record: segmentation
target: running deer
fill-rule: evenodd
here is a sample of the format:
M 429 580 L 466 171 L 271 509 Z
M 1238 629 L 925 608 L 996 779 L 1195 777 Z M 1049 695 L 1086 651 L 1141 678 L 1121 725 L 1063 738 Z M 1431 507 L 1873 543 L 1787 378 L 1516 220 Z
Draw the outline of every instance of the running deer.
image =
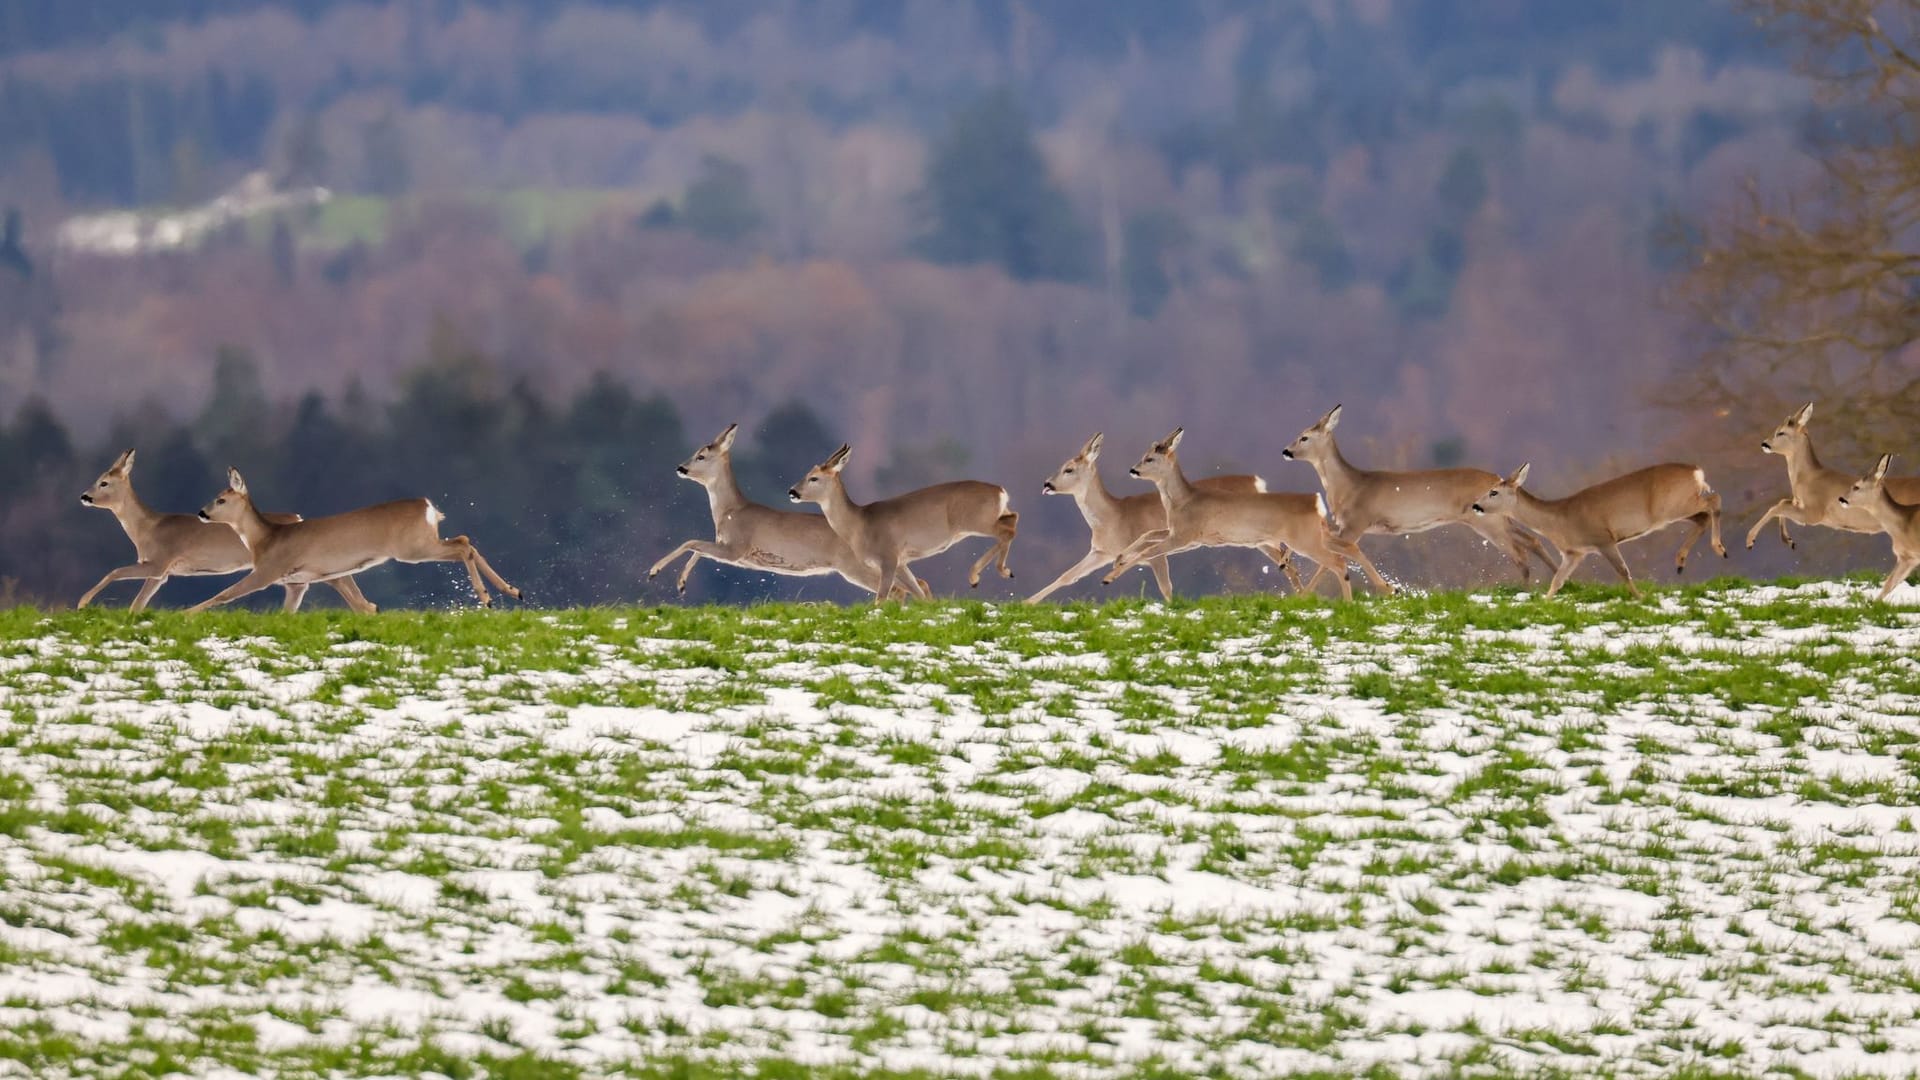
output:
M 1890 538 L 1896 565 L 1884 582 L 1877 598 L 1883 600 L 1920 565 L 1920 506 L 1897 498 L 1889 489 L 1886 472 L 1891 460 L 1891 454 L 1881 455 L 1871 472 L 1851 483 L 1848 489 L 1836 498 L 1837 505 L 1847 510 L 1867 513 Z
M 1121 553 L 1102 582 L 1108 585 L 1135 564 L 1199 547 L 1249 547 L 1260 551 L 1285 568 L 1289 548 L 1314 561 L 1321 571 L 1336 574 L 1343 598 L 1352 599 L 1348 561 L 1358 563 L 1373 581 L 1386 585 L 1358 545 L 1334 535 L 1327 519 L 1325 502 L 1318 494 L 1218 492 L 1199 488 L 1186 478 L 1178 463 L 1177 450 L 1185 432 L 1177 427 L 1167 438 L 1154 443 L 1129 473 L 1155 483 L 1163 502 L 1166 525 L 1147 532 Z
M 1761 446 L 1762 452 L 1782 456 L 1786 462 L 1791 495 L 1773 504 L 1748 532 L 1745 545 L 1750 550 L 1768 520 L 1776 521 L 1781 539 L 1790 549 L 1797 547 L 1787 528 L 1787 521 L 1860 533 L 1878 533 L 1884 528 L 1866 508 L 1839 501 L 1856 480 L 1851 474 L 1822 465 L 1814 451 L 1807 428 L 1815 404 L 1809 403 L 1789 416 Z M 1920 477 L 1886 477 L 1883 485 L 1897 502 L 1920 505 Z
M 1014 577 L 1006 562 L 1017 530 L 1018 514 L 1010 510 L 1008 494 L 1003 487 L 978 481 L 958 481 L 934 485 L 864 505 L 851 501 L 841 474 L 851 451 L 845 443 L 824 462 L 810 470 L 788 493 L 794 503 L 819 503 L 832 530 L 848 543 L 861 563 L 879 569 L 877 581 L 910 584 L 921 599 L 931 599 L 930 590 L 909 571 L 912 561 L 945 551 L 961 539 L 974 536 L 992 537 L 995 542 L 971 567 L 968 584 L 977 588 L 982 570 L 997 557 L 1000 575 Z M 876 605 L 888 598 L 880 590 L 875 590 Z
M 1362 470 L 1348 462 L 1340 452 L 1333 433 L 1341 418 L 1342 406 L 1337 405 L 1281 452 L 1284 459 L 1305 461 L 1316 470 L 1325 492 L 1337 536 L 1355 542 L 1368 533 L 1411 534 L 1457 523 L 1473 530 L 1518 564 L 1523 583 L 1531 579 L 1530 554 L 1552 570 L 1554 564 L 1535 538 L 1510 522 L 1489 521 L 1467 512 L 1466 507 L 1500 478 L 1493 473 L 1468 467 L 1409 471 Z M 1375 582 L 1390 592 L 1392 587 Z
M 129 610 L 143 611 L 159 588 L 172 576 L 205 576 L 229 574 L 249 569 L 253 563 L 249 551 L 231 529 L 202 522 L 190 514 L 162 513 L 149 508 L 136 494 L 131 477 L 136 451 L 126 449 L 80 498 L 83 505 L 111 511 L 136 548 L 137 563 L 112 570 L 78 600 L 76 608 L 85 608 L 108 584 L 127 579 L 145 579 Z M 350 576 L 328 582 L 350 607 L 371 609 Z M 285 611 L 297 611 L 310 585 L 302 581 L 285 583 Z M 298 514 L 262 514 L 267 520 L 283 524 L 301 520 Z
M 1145 533 L 1166 528 L 1166 511 L 1158 491 L 1121 497 L 1111 493 L 1101 479 L 1097 466 L 1104 435 L 1096 433 L 1075 456 L 1067 460 L 1042 486 L 1043 494 L 1072 496 L 1091 530 L 1091 546 L 1088 554 L 1027 601 L 1035 604 L 1058 590 L 1071 585 L 1113 561 Z M 1197 489 L 1224 492 L 1265 493 L 1265 481 L 1254 475 L 1208 477 L 1194 483 Z M 1173 592 L 1167 558 L 1163 555 L 1147 561 L 1163 599 L 1172 599 Z M 1280 564 L 1296 591 L 1303 586 L 1289 559 Z
M 715 541 L 689 540 L 655 563 L 646 576 L 651 580 L 682 554 L 689 555 L 675 585 L 684 594 L 692 570 L 702 556 L 726 564 L 796 576 L 836 574 L 862 589 L 876 591 L 878 570 L 862 563 L 822 516 L 776 509 L 748 500 L 738 486 L 730 457 L 738 425 L 732 424 L 677 468 L 677 474 L 700 484 L 707 492 L 714 523 Z M 891 592 L 904 596 L 912 589 L 897 581 Z
M 446 561 L 463 562 L 482 606 L 493 606 L 481 575 L 505 593 L 520 600 L 522 593 L 502 579 L 464 535 L 442 540 L 437 529 L 444 515 L 425 498 L 393 501 L 325 517 L 286 523 L 269 521 L 254 508 L 244 478 L 234 469 L 228 468 L 228 487 L 198 512 L 201 520 L 227 525 L 253 555 L 251 573 L 190 611 L 200 612 L 276 584 L 333 581 L 393 560 L 410 563 Z
M 1474 514 L 1496 519 L 1506 518 L 1539 533 L 1560 552 L 1560 562 L 1545 596 L 1554 597 L 1577 566 L 1590 554 L 1600 553 L 1626 583 L 1634 598 L 1641 595 L 1618 545 L 1684 520 L 1693 525 L 1676 554 L 1676 572 L 1683 572 L 1690 549 L 1710 527 L 1713 551 L 1726 558 L 1719 525 L 1721 500 L 1708 483 L 1703 470 L 1691 464 L 1667 463 L 1644 468 L 1591 486 L 1557 500 L 1542 499 L 1523 489 L 1530 468 L 1525 463 L 1508 478 L 1498 479 L 1469 508 Z

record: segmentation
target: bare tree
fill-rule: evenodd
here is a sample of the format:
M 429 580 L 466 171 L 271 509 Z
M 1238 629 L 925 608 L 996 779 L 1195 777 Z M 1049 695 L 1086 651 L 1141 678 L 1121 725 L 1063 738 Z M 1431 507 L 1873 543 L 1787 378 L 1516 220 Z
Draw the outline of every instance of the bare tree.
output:
M 1816 399 L 1853 457 L 1885 438 L 1906 438 L 1920 417 L 1920 176 L 1920 0 L 1739 0 L 1794 57 L 1798 70 L 1813 80 L 1821 122 L 1813 150 L 1818 170 L 1807 183 L 1778 190 L 1750 180 L 1732 205 L 1701 222 L 1676 296 L 1699 317 L 1708 334 L 1701 357 L 1683 379 L 1681 402 L 1760 429 L 1798 403 Z

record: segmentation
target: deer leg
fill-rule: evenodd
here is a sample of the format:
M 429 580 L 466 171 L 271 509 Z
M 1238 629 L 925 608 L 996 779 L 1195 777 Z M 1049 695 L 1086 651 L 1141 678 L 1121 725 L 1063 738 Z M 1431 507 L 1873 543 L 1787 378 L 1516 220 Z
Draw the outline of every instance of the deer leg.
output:
M 1332 548 L 1346 559 L 1359 565 L 1370 582 L 1385 595 L 1392 596 L 1397 594 L 1397 587 L 1383 577 L 1361 548 L 1356 540 L 1334 535 L 1331 539 Z
M 506 582 L 491 566 L 481 553 L 471 543 L 464 535 L 461 540 L 466 540 L 474 561 L 480 570 L 495 587 L 518 600 L 523 598 L 522 591 Z
M 877 607 L 883 605 L 889 597 L 888 584 L 904 572 L 911 578 L 911 572 L 902 566 L 897 553 L 891 553 L 881 561 L 874 602 Z M 917 596 L 917 588 L 913 591 Z
M 1676 554 L 1676 574 L 1684 574 L 1687 558 L 1692 547 L 1707 531 L 1711 519 L 1707 513 L 1703 512 L 1685 519 L 1690 523 L 1691 528 L 1683 540 Z
M 1616 542 L 1610 542 L 1599 549 L 1602 555 L 1627 584 L 1630 594 L 1638 600 L 1642 595 Z
M 353 577 L 345 576 L 328 580 L 327 584 L 337 592 L 350 609 L 363 614 L 371 614 L 378 611 L 378 607 L 365 598 Z
M 1550 599 L 1557 594 L 1580 562 L 1584 561 L 1589 552 L 1583 551 L 1576 552 L 1562 551 L 1561 560 L 1545 597 Z
M 1531 566 L 1527 556 L 1527 551 L 1514 536 L 1515 528 L 1510 521 L 1504 522 L 1481 515 L 1470 515 L 1461 521 L 1497 549 L 1505 552 L 1518 565 L 1523 585 L 1531 581 Z
M 1170 529 L 1157 529 L 1144 533 L 1119 553 L 1114 559 L 1112 569 L 1102 580 L 1102 584 L 1109 584 L 1127 570 L 1137 563 L 1156 556 L 1146 556 L 1145 552 L 1170 539 L 1172 534 Z M 1155 555 L 1165 555 L 1171 552 L 1161 551 Z
M 677 592 L 684 594 L 691 574 L 701 557 L 698 553 L 689 555 L 682 567 L 681 571 L 676 580 L 675 587 Z
M 1920 558 L 1899 558 L 1893 570 L 1885 580 L 1876 600 L 1884 601 L 1893 590 L 1905 582 L 1907 578 L 1920 563 Z
M 159 575 L 148 579 L 136 596 L 129 610 L 136 613 L 145 610 L 152 597 L 167 580 L 169 575 L 163 570 Z
M 1339 550 L 1331 534 L 1316 539 L 1313 547 L 1301 547 L 1301 553 L 1314 560 L 1321 568 L 1334 575 L 1340 588 L 1342 599 L 1350 601 L 1353 596 L 1346 554 Z M 1320 576 L 1316 571 L 1315 580 Z M 1349 546 L 1358 547 L 1348 542 Z
M 243 596 L 265 589 L 275 583 L 273 576 L 262 572 L 256 568 L 241 579 L 207 600 L 188 609 L 189 613 L 199 613 L 215 606 L 223 605 Z
M 283 612 L 288 613 L 297 612 L 310 586 L 306 583 L 287 582 L 282 584 L 284 595 Z
M 452 538 L 433 540 L 434 547 L 413 550 L 398 558 L 409 563 L 440 561 L 459 562 L 466 568 L 472 586 L 482 607 L 492 607 L 492 599 L 483 580 L 477 556 L 469 537 L 463 534 Z
M 1302 581 L 1292 563 L 1290 550 L 1283 544 L 1259 544 L 1256 548 L 1278 566 L 1289 581 L 1294 591 L 1298 593 L 1303 591 Z
M 1714 551 L 1724 559 L 1728 557 L 1728 553 L 1722 541 L 1720 529 L 1721 507 L 1721 498 L 1718 493 L 1710 493 L 1705 497 L 1706 509 L 1711 531 L 1711 545 Z
M 677 591 L 684 593 L 687 581 L 698 559 L 703 556 L 719 562 L 731 565 L 739 565 L 740 553 L 737 549 L 714 542 L 695 539 L 685 542 L 654 564 L 645 576 L 651 581 L 658 573 L 683 554 L 692 553 L 675 584 Z
M 1758 536 L 1768 521 L 1777 519 L 1779 532 L 1783 543 L 1792 550 L 1797 546 L 1788 533 L 1786 524 L 1789 520 L 1805 525 L 1805 518 L 1795 500 L 1791 497 L 1781 499 L 1771 506 L 1751 528 L 1746 537 L 1745 547 L 1751 551 Z
M 1161 593 L 1163 601 L 1171 601 L 1174 595 L 1170 572 L 1170 565 L 1168 560 L 1164 555 L 1150 561 L 1149 565 L 1157 587 Z M 1088 558 L 1093 558 L 1092 553 Z
M 1074 584 L 1106 563 L 1106 557 L 1098 551 L 1090 550 L 1085 556 L 1061 574 L 1051 583 L 1027 599 L 1027 603 L 1038 603 L 1056 591 Z M 1155 576 L 1161 581 L 1163 597 L 1171 598 L 1170 585 L 1163 576 L 1166 571 L 1165 559 L 1155 561 Z
M 1518 557 L 1524 567 L 1528 554 L 1538 559 L 1548 571 L 1557 570 L 1557 563 L 1548 554 L 1545 548 L 1537 537 L 1517 522 L 1509 520 L 1508 524 L 1511 539 L 1521 553 Z M 1530 575 L 1523 573 L 1523 580 L 1530 580 Z
M 142 562 L 118 568 L 109 572 L 77 601 L 75 609 L 84 609 L 108 584 L 127 579 L 151 579 L 158 575 L 162 581 L 165 577 L 163 568 L 151 562 Z
M 996 542 L 971 567 L 969 578 L 970 587 L 977 587 L 982 572 L 988 564 L 998 558 L 998 571 L 1005 578 L 1011 579 L 1013 575 L 1007 564 L 1010 547 L 1017 531 L 1018 513 L 1008 512 L 998 516 L 993 526 L 991 534 Z

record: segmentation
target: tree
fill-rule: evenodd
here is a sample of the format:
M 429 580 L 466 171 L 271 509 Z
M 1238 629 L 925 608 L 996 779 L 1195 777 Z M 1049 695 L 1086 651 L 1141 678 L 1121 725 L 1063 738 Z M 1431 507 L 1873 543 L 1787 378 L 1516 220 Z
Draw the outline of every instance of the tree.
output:
M 701 236 L 721 242 L 733 242 L 758 229 L 764 219 L 753 198 L 750 181 L 746 167 L 723 157 L 708 155 L 703 159 L 702 173 L 687 190 L 679 221 Z
M 372 193 L 389 197 L 404 193 L 411 183 L 411 165 L 404 136 L 396 119 L 389 112 L 363 129 L 364 179 L 365 188 Z
M 1030 118 L 1010 90 L 993 92 L 957 113 L 934 148 L 917 202 L 929 229 L 916 244 L 922 253 L 934 261 L 953 264 L 996 262 L 1018 279 L 1084 280 L 1093 268 L 1091 236 L 1075 215 L 1067 196 L 1050 180 L 1044 159 L 1034 140 Z
M 1819 173 L 1800 186 L 1768 191 L 1751 180 L 1735 206 L 1696 224 L 1700 234 L 1676 293 L 1705 331 L 1702 357 L 1682 379 L 1680 401 L 1693 410 L 1727 410 L 1743 423 L 1768 424 L 1804 400 L 1818 400 L 1835 437 L 1903 433 L 1920 421 L 1920 372 L 1912 350 L 1920 334 L 1920 139 L 1912 105 L 1920 98 L 1920 0 L 1741 0 L 1745 8 L 1794 53 L 1797 68 L 1814 81 L 1826 135 L 1815 148 Z
M 210 396 L 194 427 L 206 451 L 221 464 L 247 468 L 263 460 L 268 438 L 266 428 L 269 406 L 258 367 L 251 353 L 238 346 L 224 345 L 217 348 Z
M 33 264 L 24 249 L 22 241 L 22 216 L 18 208 L 8 207 L 4 215 L 4 225 L 0 227 L 0 267 L 5 267 L 17 273 L 24 278 L 32 278 Z

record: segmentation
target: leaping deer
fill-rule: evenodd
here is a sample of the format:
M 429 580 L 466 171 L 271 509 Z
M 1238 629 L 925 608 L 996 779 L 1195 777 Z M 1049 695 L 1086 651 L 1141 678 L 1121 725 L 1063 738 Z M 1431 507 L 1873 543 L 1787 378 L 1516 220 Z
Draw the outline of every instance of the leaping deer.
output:
M 1205 546 L 1256 548 L 1284 568 L 1290 548 L 1318 564 L 1315 582 L 1323 571 L 1335 573 L 1344 599 L 1352 598 L 1348 561 L 1357 562 L 1369 577 L 1378 581 L 1378 573 L 1357 545 L 1334 534 L 1327 519 L 1325 501 L 1317 494 L 1273 493 L 1234 493 L 1203 490 L 1188 480 L 1179 466 L 1177 450 L 1185 431 L 1177 427 L 1168 437 L 1153 444 L 1129 474 L 1152 481 L 1159 490 L 1166 516 L 1166 527 L 1147 532 L 1122 552 L 1102 582 L 1109 584 L 1136 563 Z
M 1510 523 L 1490 522 L 1466 511 L 1472 500 L 1500 479 L 1496 474 L 1479 469 L 1453 468 L 1408 471 L 1365 470 L 1350 464 L 1340 452 L 1333 433 L 1341 418 L 1342 406 L 1337 405 L 1281 452 L 1284 458 L 1308 462 L 1321 479 L 1338 537 L 1356 542 L 1368 533 L 1416 533 L 1455 523 L 1470 528 L 1506 554 L 1518 565 L 1523 583 L 1530 580 L 1529 555 L 1537 558 L 1551 570 L 1555 567 L 1535 538 Z M 1393 587 L 1378 579 L 1375 584 L 1391 593 Z
M 1098 471 L 1098 460 L 1104 436 L 1096 432 L 1076 455 L 1065 462 L 1042 486 L 1043 494 L 1071 495 L 1091 530 L 1091 545 L 1088 554 L 1040 591 L 1027 599 L 1034 604 L 1109 564 L 1145 533 L 1166 528 L 1167 512 L 1158 491 L 1116 497 L 1107 488 Z M 1200 479 L 1193 485 L 1200 490 L 1250 494 L 1265 493 L 1265 480 L 1255 475 L 1229 475 Z M 1146 559 L 1163 599 L 1171 600 L 1174 594 L 1166 555 Z M 1281 560 L 1281 568 L 1297 592 L 1303 585 L 1289 558 Z
M 1691 464 L 1669 463 L 1647 467 L 1588 487 L 1560 499 L 1542 499 L 1523 489 L 1530 468 L 1525 463 L 1509 477 L 1499 479 L 1468 507 L 1472 512 L 1489 518 L 1514 520 L 1540 534 L 1560 552 L 1560 561 L 1546 595 L 1551 599 L 1588 554 L 1600 553 L 1626 583 L 1634 598 L 1641 595 L 1618 545 L 1684 520 L 1693 525 L 1676 554 L 1676 572 L 1683 572 L 1690 548 L 1710 529 L 1713 550 L 1726 558 L 1719 527 L 1721 500 L 1708 483 L 1703 470 Z
M 112 570 L 77 600 L 76 608 L 86 608 L 106 586 L 120 580 L 145 579 L 129 610 L 143 611 L 157 591 L 171 576 L 200 576 L 223 575 L 251 568 L 252 554 L 231 529 L 205 523 L 188 514 L 156 512 L 136 495 L 131 476 L 136 450 L 126 449 L 79 499 L 83 505 L 111 511 L 136 549 L 137 563 Z M 328 581 L 352 609 L 372 610 L 350 575 Z M 284 584 L 286 612 L 298 610 L 310 585 L 303 582 L 288 582 Z M 269 522 L 284 524 L 301 520 L 298 514 L 261 514 Z
M 806 576 L 836 574 L 862 589 L 877 591 L 878 569 L 861 562 L 821 515 L 780 510 L 750 501 L 737 485 L 730 457 L 738 426 L 731 423 L 715 440 L 697 449 L 676 471 L 681 476 L 702 485 L 708 496 L 715 529 L 715 541 L 688 540 L 653 565 L 646 576 L 651 580 L 683 553 L 689 555 L 675 585 L 684 594 L 692 570 L 702 556 L 722 563 L 787 575 Z M 916 590 L 901 580 L 895 582 L 890 592 L 901 597 Z
M 287 523 L 270 522 L 254 508 L 244 478 L 234 469 L 228 468 L 228 487 L 198 512 L 201 520 L 228 525 L 252 554 L 252 572 L 217 595 L 188 610 L 200 612 L 275 584 L 332 581 L 393 560 L 410 563 L 450 561 L 463 563 L 482 606 L 492 606 L 482 575 L 504 593 L 521 600 L 522 592 L 502 579 L 464 535 L 442 540 L 437 529 L 444 515 L 426 498 L 393 501 L 320 518 Z
M 1791 494 L 1772 505 L 1752 527 L 1746 537 L 1746 547 L 1751 550 L 1767 521 L 1776 521 L 1782 542 L 1791 549 L 1797 546 L 1787 530 L 1787 521 L 1871 535 L 1885 529 L 1867 508 L 1840 500 L 1856 480 L 1851 474 L 1823 465 L 1815 453 L 1807 428 L 1815 405 L 1811 402 L 1787 417 L 1775 432 L 1761 443 L 1762 452 L 1782 456 L 1786 463 Z M 1920 477 L 1902 477 L 1883 477 L 1883 486 L 1898 503 L 1920 504 Z
M 977 588 L 982 570 L 997 557 L 999 573 L 1006 578 L 1014 577 L 1006 562 L 1017 531 L 1018 514 L 1010 510 L 1008 493 L 1000 486 L 973 480 L 938 484 L 867 504 L 855 503 L 847 493 L 841 473 L 851 453 L 845 443 L 824 462 L 811 469 L 787 494 L 794 503 L 818 503 L 834 532 L 847 542 L 862 563 L 879 570 L 877 582 L 912 582 L 916 596 L 931 600 L 931 593 L 910 571 L 912 561 L 945 551 L 960 540 L 972 536 L 992 537 L 996 543 L 971 566 L 968 583 Z M 876 589 L 875 604 L 882 603 L 887 597 Z

